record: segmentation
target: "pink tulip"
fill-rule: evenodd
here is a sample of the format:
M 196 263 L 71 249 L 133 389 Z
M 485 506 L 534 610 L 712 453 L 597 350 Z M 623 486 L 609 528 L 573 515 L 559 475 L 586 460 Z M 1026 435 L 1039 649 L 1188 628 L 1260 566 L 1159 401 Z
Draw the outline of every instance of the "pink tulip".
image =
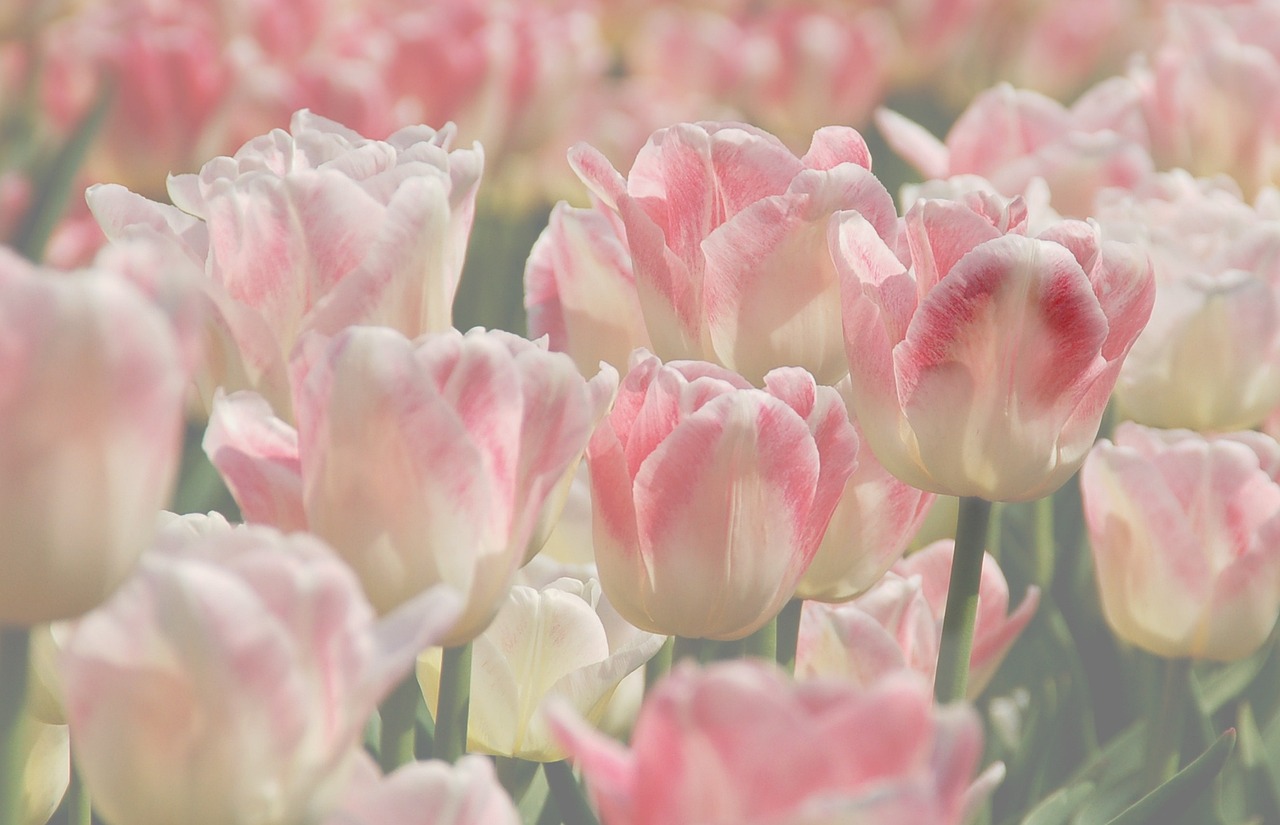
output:
M 904 218 L 902 243 L 911 261 L 906 265 L 861 214 L 841 213 L 831 227 L 832 254 L 841 272 L 853 411 L 878 459 L 892 473 L 912 486 L 940 493 L 1009 501 L 1034 500 L 1056 489 L 1079 467 L 1093 440 L 1125 355 L 1149 317 L 1155 292 L 1151 266 L 1145 255 L 1127 244 L 1101 240 L 1096 226 L 1074 221 L 1055 223 L 1033 238 L 1025 235 L 1026 212 L 1020 198 L 1008 203 L 974 193 L 960 201 L 917 201 Z
M 636 287 L 648 334 L 660 358 L 712 360 L 758 383 L 775 366 L 802 366 L 823 383 L 835 383 L 847 372 L 839 320 L 839 282 L 824 240 L 830 215 L 841 210 L 856 210 L 885 235 L 893 232 L 897 217 L 890 195 L 869 171 L 870 157 L 862 137 L 852 129 L 830 126 L 815 133 L 808 154 L 798 159 L 775 137 L 741 123 L 685 123 L 655 132 L 636 159 L 625 181 L 599 152 L 581 143 L 570 151 L 570 162 L 595 195 L 620 216 L 633 263 Z
M 795 591 L 798 598 L 828 602 L 846 601 L 869 589 L 902 555 L 923 524 L 936 497 L 898 480 L 881 465 L 869 449 L 859 452 L 857 468 L 847 481 L 818 551 Z M 843 381 L 838 389 L 847 394 L 848 383 Z
M 1280 445 L 1264 433 L 1244 432 L 1208 438 L 1185 430 L 1160 431 L 1125 422 L 1116 429 L 1114 441 L 1100 441 L 1083 466 L 1081 484 L 1104 616 L 1120 639 L 1160 656 L 1234 661 L 1251 654 L 1266 641 L 1280 614 Z
M 495 775 L 492 763 L 483 756 L 467 755 L 452 765 L 440 761 L 412 762 L 381 778 L 376 767 L 368 758 L 360 759 L 338 809 L 324 821 L 324 825 L 520 825 L 522 818 Z
M 886 651 L 885 637 L 897 644 L 896 666 L 910 668 L 932 682 L 936 666 L 955 542 L 944 539 L 906 557 L 868 591 L 848 604 L 831 606 L 813 602 L 805 603 L 800 636 L 805 641 L 797 652 L 797 672 L 810 676 L 854 676 L 861 682 L 894 666 L 895 658 Z M 1040 590 L 1030 586 L 1020 605 L 1010 614 L 1008 585 L 994 558 L 987 554 L 983 563 L 967 693 L 971 700 L 980 695 L 1037 609 Z M 879 633 L 868 624 L 868 618 L 880 627 Z
M 908 674 L 884 680 L 865 690 L 833 681 L 792 684 L 775 668 L 755 660 L 719 664 L 700 671 L 689 663 L 678 667 L 647 696 L 628 749 L 596 732 L 568 712 L 558 716 L 559 735 L 584 774 L 605 825 L 669 825 L 674 822 L 707 825 L 797 825 L 853 821 L 892 825 L 959 825 L 964 814 L 965 794 L 981 752 L 981 729 L 975 714 L 966 707 L 935 708 L 926 684 Z
M 37 268 L 6 249 L 0 249 L 0 480 L 0 522 L 5 526 L 0 545 L 0 623 L 29 625 L 77 616 L 101 602 L 125 579 L 153 535 L 155 514 L 169 498 L 180 455 L 186 378 L 179 339 L 165 315 L 117 272 L 101 268 L 67 274 Z
M 620 371 L 625 369 L 632 350 L 650 345 L 637 291 L 625 231 L 616 215 L 604 208 L 578 209 L 561 202 L 553 209 L 549 222 L 530 252 L 525 272 L 525 305 L 528 312 L 528 329 L 530 337 L 548 336 L 550 349 L 570 354 L 584 374 L 592 374 L 602 360 Z
M 598 426 L 587 451 L 592 486 L 595 548 L 602 585 L 619 614 L 638 627 L 661 634 L 729 640 L 747 636 L 779 612 L 813 558 L 846 481 L 856 465 L 858 439 L 836 390 L 816 385 L 813 378 L 798 368 L 777 369 L 765 376 L 765 390 L 754 389 L 738 375 L 704 362 L 663 363 L 643 350 L 637 351 L 612 413 Z
M 604 414 L 616 386 L 616 372 L 606 367 L 590 383 L 581 377 L 570 359 L 507 333 L 479 331 L 430 334 L 412 342 L 390 329 L 354 326 L 325 343 L 316 337 L 300 350 L 292 365 L 297 431 L 273 415 L 266 401 L 251 392 L 230 395 L 216 401 L 204 448 L 232 490 L 247 519 L 275 524 L 284 529 L 308 529 L 327 540 L 355 569 L 376 609 L 386 612 L 434 584 L 446 583 L 465 595 L 466 613 L 442 644 L 458 645 L 477 635 L 492 620 L 517 568 L 546 534 L 538 528 L 553 521 L 545 513 L 583 451 L 596 421 Z
M 178 524 L 165 531 L 136 574 L 105 606 L 84 618 L 73 630 L 61 656 L 61 672 L 76 762 L 97 810 L 108 823 L 149 823 L 308 822 L 323 816 L 338 800 L 368 718 L 378 702 L 410 670 L 416 653 L 439 638 L 458 614 L 458 599 L 444 590 L 427 593 L 379 623 L 350 570 L 320 541 L 305 535 L 284 536 L 265 527 L 224 528 L 196 538 Z
M 1145 425 L 1223 432 L 1258 425 L 1280 402 L 1280 220 L 1244 203 L 1237 184 L 1225 178 L 1195 180 L 1181 171 L 1156 176 L 1134 191 L 1110 190 L 1098 198 L 1097 219 L 1110 238 L 1145 242 L 1151 255 L 1158 287 L 1151 320 L 1132 348 L 1115 387 L 1122 413 Z
M 450 151 L 452 128 L 437 132 L 423 126 L 405 128 L 384 141 L 367 140 L 338 124 L 303 111 L 295 114 L 290 133 L 278 130 L 250 141 L 232 157 L 214 158 L 196 174 L 171 177 L 168 192 L 177 208 L 147 201 L 116 185 L 94 187 L 87 198 L 109 238 L 118 239 L 140 224 L 177 241 L 208 277 L 202 282 L 210 309 L 210 339 L 221 344 L 209 355 L 207 388 L 259 389 L 284 411 L 288 403 L 284 366 L 296 342 L 309 331 L 331 334 L 356 323 L 385 324 L 409 336 L 450 328 L 453 301 L 472 220 L 482 161 L 480 149 Z
M 1090 214 L 1094 195 L 1104 187 L 1130 187 L 1152 170 L 1136 93 L 1131 84 L 1119 79 L 1099 84 L 1084 95 L 1070 110 L 1045 95 L 1001 84 L 978 95 L 950 129 L 944 144 L 916 123 L 886 109 L 877 112 L 877 123 L 892 147 L 928 178 L 943 178 L 973 173 L 986 178 L 1005 196 L 1022 195 L 1034 177 L 1047 180 L 1055 208 L 1064 215 L 1083 218 Z

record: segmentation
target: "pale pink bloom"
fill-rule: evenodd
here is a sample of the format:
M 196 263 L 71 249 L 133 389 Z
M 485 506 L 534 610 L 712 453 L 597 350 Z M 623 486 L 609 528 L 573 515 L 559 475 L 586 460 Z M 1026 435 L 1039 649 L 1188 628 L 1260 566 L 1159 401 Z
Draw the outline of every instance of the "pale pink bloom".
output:
M 1107 191 L 1099 199 L 1096 215 L 1108 238 L 1144 242 L 1152 259 L 1158 289 L 1151 319 L 1131 350 L 1115 388 L 1123 413 L 1142 424 L 1167 428 L 1182 427 L 1203 431 L 1227 431 L 1256 426 L 1280 403 L 1280 221 L 1244 203 L 1237 185 L 1224 177 L 1196 180 L 1183 171 L 1160 174 L 1133 191 Z
M 1167 11 L 1165 36 L 1148 61 L 1134 66 L 1129 76 L 1139 91 L 1153 156 L 1161 168 L 1183 168 L 1196 175 L 1231 174 L 1249 196 L 1280 175 L 1280 6 L 1270 3 L 1247 3 L 1221 8 L 1189 3 L 1171 5 Z
M 919 200 L 903 220 L 903 236 L 891 246 L 861 214 L 842 212 L 831 227 L 832 254 L 841 272 L 845 327 L 852 384 L 851 406 L 872 450 L 889 471 L 914 487 L 939 493 L 1015 501 L 1036 499 L 1057 488 L 1078 468 L 1093 441 L 1123 359 L 1150 314 L 1155 289 L 1149 260 L 1130 244 L 1102 240 L 1095 225 L 1069 220 L 1051 225 L 1036 237 L 1025 236 L 1026 211 L 1020 198 L 1006 204 L 974 192 L 961 201 Z M 895 246 L 904 248 L 908 264 L 895 253 Z
M 892 0 L 874 0 L 874 4 L 885 8 L 893 17 L 902 41 L 894 70 L 899 85 L 927 81 L 930 76 L 947 69 L 956 60 L 959 50 L 973 39 L 978 32 L 992 25 L 1003 0 L 921 0 L 917 2 L 896 2 Z
M 480 148 L 451 150 L 452 127 L 438 132 L 424 126 L 407 127 L 384 141 L 368 140 L 332 121 L 301 111 L 294 116 L 290 133 L 279 129 L 250 141 L 233 156 L 207 162 L 198 174 L 171 177 L 168 190 L 175 207 L 148 201 L 116 185 L 94 187 L 87 193 L 92 210 L 112 240 L 141 224 L 178 241 L 207 276 L 202 282 L 210 312 L 208 375 L 202 383 L 208 400 L 214 388 L 259 390 L 284 412 L 289 407 L 284 367 L 297 340 L 311 330 L 329 335 L 356 323 L 388 325 L 408 336 L 448 329 L 473 215 L 482 162 Z
M 870 450 L 861 450 L 854 474 L 849 477 L 817 553 L 796 589 L 796 598 L 829 602 L 847 601 L 870 588 L 901 556 L 924 522 L 935 496 L 900 481 L 885 469 Z M 845 380 L 837 389 L 847 395 L 849 385 Z
M 77 766 L 101 815 L 110 822 L 148 823 L 309 822 L 321 817 L 337 802 L 369 716 L 383 697 L 410 670 L 416 653 L 440 638 L 458 614 L 459 600 L 443 588 L 425 594 L 379 622 L 349 568 L 319 540 L 305 535 L 285 536 L 266 527 L 224 528 L 199 537 L 173 524 L 141 562 L 138 572 L 108 603 L 76 624 L 62 652 L 61 671 Z
M 1017 20 L 1015 29 L 1003 31 L 998 45 L 1009 53 L 995 69 L 999 76 L 1059 99 L 1071 97 L 1089 78 L 1113 74 L 1122 68 L 1122 58 L 1137 46 L 1148 30 L 1144 5 L 1123 0 L 1078 0 L 1068 3 L 1051 0 L 1021 0 L 1017 4 L 1023 15 L 1020 19 L 1012 13 L 1003 17 Z M 992 50 L 993 43 L 984 39 L 980 46 Z
M 1153 430 L 1126 421 L 1116 429 L 1114 441 L 1101 440 L 1091 453 L 1080 475 L 1084 504 L 1104 616 L 1119 638 L 1159 656 L 1233 661 L 1251 654 L 1267 640 L 1280 612 L 1280 444 L 1260 432 L 1243 432 L 1209 438 L 1184 430 Z
M 797 673 L 809 677 L 828 676 L 851 677 L 864 684 L 896 666 L 910 668 L 932 682 L 935 674 L 955 542 L 944 539 L 906 557 L 862 596 L 844 605 L 825 605 L 815 602 L 806 603 L 802 617 L 800 646 L 797 652 Z M 1010 614 L 1008 585 L 994 558 L 986 554 L 980 578 L 979 603 L 966 693 L 971 700 L 981 694 L 1015 641 L 1034 615 L 1040 592 L 1036 586 L 1029 587 L 1020 605 Z M 893 643 L 897 655 L 888 649 L 885 639 Z
M 430 586 L 444 582 L 465 595 L 466 613 L 442 644 L 459 645 L 480 633 L 496 612 L 517 568 L 547 535 L 538 528 L 555 520 L 544 511 L 564 500 L 556 495 L 583 452 L 596 421 L 605 413 L 616 386 L 616 372 L 606 367 L 588 383 L 567 357 L 506 333 L 478 330 L 427 335 L 413 342 L 386 328 L 352 327 L 326 342 L 317 338 L 301 349 L 292 366 L 297 430 L 272 415 L 271 407 L 256 393 L 238 393 L 216 400 L 204 446 L 249 520 L 271 523 L 284 529 L 307 529 L 326 539 L 356 571 L 375 607 L 384 613 Z
M 165 175 L 195 169 L 203 158 L 219 148 L 204 141 L 236 81 L 223 51 L 225 43 L 215 11 L 206 3 L 193 0 L 159 3 L 142 0 L 91 3 L 50 28 L 41 39 L 45 69 L 42 77 L 44 110 L 58 129 L 70 131 L 104 93 L 112 95 L 111 108 L 82 172 L 88 179 L 117 181 L 147 195 L 162 194 Z
M 5 490 L 0 509 L 3 537 L 0 541 L 0 623 L 30 625 L 79 615 L 102 601 L 125 579 L 153 535 L 155 516 L 170 495 L 180 456 L 186 379 L 179 340 L 165 315 L 117 272 L 102 268 L 69 273 L 40 269 L 6 249 L 0 251 L 0 489 Z
M 800 368 L 780 368 L 766 375 L 764 390 L 752 388 L 742 377 L 707 362 L 675 362 L 665 365 L 642 349 L 636 353 L 613 410 L 594 432 L 586 455 L 591 475 L 596 557 L 602 584 L 615 608 L 636 627 L 668 635 L 729 640 L 748 636 L 780 611 L 815 555 L 846 481 L 856 466 L 858 439 L 836 390 L 820 386 Z
M 570 162 L 591 191 L 620 216 L 633 264 L 636 288 L 648 335 L 657 353 L 665 359 L 693 358 L 717 362 L 757 383 L 775 366 L 801 366 L 823 383 L 837 382 L 847 371 L 840 327 L 838 277 L 825 243 L 826 227 L 833 212 L 855 209 L 883 233 L 892 233 L 897 219 L 890 195 L 871 173 L 867 146 L 856 130 L 830 126 L 815 132 L 810 150 L 799 159 L 772 135 L 739 123 L 679 124 L 656 132 L 637 157 L 626 180 L 592 147 L 580 143 L 570 151 Z
M 535 338 L 547 335 L 550 349 L 570 354 L 584 374 L 593 374 L 601 360 L 623 371 L 633 349 L 651 346 L 639 299 L 624 227 L 614 212 L 600 207 L 586 209 L 574 208 L 562 201 L 552 210 L 548 224 L 535 243 L 526 263 L 524 299 L 528 317 L 528 333 Z
M 567 756 L 550 732 L 544 708 L 554 696 L 593 724 L 601 723 L 621 682 L 656 654 L 667 639 L 624 624 L 602 596 L 599 581 L 560 578 L 540 588 L 513 585 L 493 622 L 473 642 L 468 714 L 468 751 L 544 762 L 559 761 Z M 438 702 L 441 657 L 438 649 L 419 657 L 417 673 L 428 708 L 434 711 Z
M 717 664 L 702 671 L 687 663 L 679 666 L 647 696 L 628 749 L 588 727 L 569 712 L 555 715 L 556 731 L 584 774 L 605 825 L 668 825 L 673 822 L 706 825 L 814 825 L 836 822 L 887 825 L 959 825 L 964 814 L 966 792 L 981 753 L 981 728 L 975 714 L 967 707 L 936 708 L 926 684 L 908 673 L 885 679 L 866 689 L 833 680 L 792 683 L 777 669 L 758 660 Z
M 1038 176 L 1047 182 L 1055 209 L 1065 215 L 1083 218 L 1090 214 L 1095 194 L 1104 187 L 1129 187 L 1140 181 L 1152 170 L 1135 89 L 1121 78 L 1096 85 L 1069 109 L 1049 97 L 1002 83 L 978 95 L 950 129 L 944 143 L 917 124 L 885 108 L 877 112 L 877 123 L 890 145 L 926 178 L 946 178 L 967 173 L 988 179 L 1001 194 L 1009 197 L 1024 193 L 1029 183 Z
M 491 761 L 483 756 L 466 755 L 452 765 L 438 760 L 411 762 L 382 778 L 371 759 L 361 756 L 352 772 L 352 778 L 337 809 L 323 821 L 323 825 L 521 825 L 521 819 L 516 808 L 498 780 Z

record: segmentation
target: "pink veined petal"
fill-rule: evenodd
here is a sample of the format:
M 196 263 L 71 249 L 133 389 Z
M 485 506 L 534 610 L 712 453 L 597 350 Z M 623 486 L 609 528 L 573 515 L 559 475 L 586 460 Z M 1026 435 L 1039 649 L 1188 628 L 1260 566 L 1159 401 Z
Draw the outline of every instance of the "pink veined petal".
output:
M 856 211 L 835 212 L 828 228 L 828 244 L 832 258 L 841 279 L 842 306 L 859 299 L 868 300 L 879 309 L 881 324 L 892 345 L 905 338 L 918 301 L 918 288 L 915 280 L 869 221 Z
M 569 165 L 584 184 L 609 207 L 616 209 L 620 198 L 627 190 L 627 182 L 600 151 L 585 143 L 577 143 L 568 152 Z
M 548 703 L 546 711 L 549 726 L 553 735 L 572 756 L 572 761 L 584 774 L 592 798 L 598 807 L 603 821 L 624 823 L 637 822 L 635 809 L 636 769 L 634 759 L 628 750 L 610 738 L 599 733 L 563 702 Z
M 961 202 L 936 200 L 924 200 L 916 203 L 908 212 L 904 219 L 904 228 L 911 255 L 911 261 L 920 301 L 945 277 L 959 260 L 982 243 L 1001 237 L 1004 233 L 981 213 Z
M 880 108 L 875 113 L 874 118 L 877 126 L 891 148 L 915 167 L 926 180 L 946 178 L 950 173 L 950 153 L 945 144 L 920 125 L 891 110 Z
M 644 597 L 649 571 L 641 550 L 633 496 L 633 485 L 623 450 L 610 420 L 606 417 L 593 432 L 586 454 L 591 487 L 592 519 L 592 537 L 601 583 L 611 603 L 626 617 L 647 616 L 647 608 Z
M 245 521 L 271 525 L 283 531 L 306 531 L 307 523 L 303 502 L 303 489 L 296 430 L 274 416 L 269 404 L 260 395 L 250 392 L 238 392 L 226 397 L 220 391 L 215 397 L 209 424 L 202 447 L 235 497 Z
M 208 232 L 203 222 L 176 208 L 149 200 L 117 184 L 95 184 L 86 190 L 85 199 L 95 218 L 109 239 L 119 239 L 128 228 L 140 224 L 178 239 L 197 263 L 203 264 L 208 254 Z
M 942 490 L 968 495 L 1035 497 L 1042 486 L 1070 468 L 1059 469 L 1058 446 L 1060 432 L 1095 373 L 1106 366 L 1099 353 L 1107 332 L 1106 320 L 1089 285 L 1074 258 L 1060 245 L 1009 235 L 980 246 L 958 263 L 949 276 L 930 292 L 913 319 L 906 340 L 893 351 L 902 406 Z
M 1061 104 L 1041 94 L 1026 90 L 1016 90 L 1006 82 L 979 94 L 951 128 L 945 140 L 951 154 L 949 174 L 976 173 L 990 178 L 1009 162 L 1033 153 L 1046 143 L 1057 140 L 1070 129 L 1070 116 Z
M 669 632 L 681 634 L 686 626 L 698 637 L 733 639 L 747 635 L 777 613 L 790 594 L 817 546 L 805 551 L 804 536 L 820 469 L 820 459 L 807 425 L 787 405 L 762 393 L 744 391 L 716 399 L 685 420 L 646 459 L 635 479 L 635 503 L 642 551 L 654 559 L 654 592 L 663 594 L 663 620 Z M 708 603 L 706 582 L 719 582 L 718 598 Z
M 828 170 L 842 163 L 852 163 L 868 170 L 872 168 L 872 159 L 866 143 L 859 132 L 849 127 L 837 126 L 826 126 L 815 131 L 809 149 L 801 159 L 806 168 L 820 170 Z
M 700 310 L 702 286 L 703 263 L 700 250 L 694 268 L 670 248 L 661 228 L 647 213 L 635 198 L 623 194 L 619 200 L 619 215 L 625 228 L 632 259 L 639 302 L 648 334 L 656 351 L 667 359 L 696 357 L 701 354 L 704 335 Z

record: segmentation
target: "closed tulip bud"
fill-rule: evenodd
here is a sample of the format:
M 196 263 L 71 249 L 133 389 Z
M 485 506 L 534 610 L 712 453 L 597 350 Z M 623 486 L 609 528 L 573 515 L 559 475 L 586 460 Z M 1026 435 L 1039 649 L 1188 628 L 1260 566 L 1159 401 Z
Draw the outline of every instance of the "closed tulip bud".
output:
M 459 600 L 443 589 L 428 593 L 379 622 L 348 567 L 319 540 L 305 535 L 285 536 L 266 527 L 238 527 L 194 537 L 189 529 L 167 528 L 134 577 L 108 603 L 76 624 L 61 655 L 61 670 L 77 768 L 93 798 L 95 811 L 111 825 L 254 822 L 266 825 L 302 825 L 324 816 L 338 801 L 368 717 L 393 686 L 407 674 L 418 652 L 439 639 L 459 613 Z
M 645 351 L 637 351 L 612 413 L 597 428 L 587 452 L 592 486 L 595 550 L 603 587 L 619 614 L 638 627 L 666 635 L 729 640 L 748 636 L 780 611 L 813 558 L 846 482 L 856 465 L 858 439 L 837 392 L 797 368 L 773 370 L 765 378 L 765 390 L 752 388 L 742 377 L 711 364 L 696 362 L 663 363 Z
M 478 635 L 495 615 L 519 565 L 535 550 L 554 520 L 545 510 L 562 503 L 571 472 L 613 396 L 618 376 L 607 366 L 590 382 L 582 377 L 569 357 L 507 333 L 478 330 L 427 335 L 413 342 L 386 328 L 354 327 L 327 341 L 315 337 L 293 361 L 297 431 L 273 415 L 269 404 L 253 393 L 237 393 L 217 401 L 204 445 L 249 520 L 271 523 L 283 529 L 308 529 L 328 541 L 355 570 L 375 608 L 384 613 L 433 585 L 446 583 L 466 597 L 467 611 L 443 644 L 459 645 Z
M 41 270 L 0 248 L 0 490 L 0 524 L 4 525 L 0 546 L 0 624 L 30 625 L 77 616 L 101 602 L 126 578 L 153 535 L 155 516 L 170 495 L 180 453 L 186 379 L 178 339 L 166 316 L 115 272 L 93 270 L 68 274 Z
M 1280 446 L 1271 437 L 1252 431 L 1208 438 L 1185 430 L 1161 431 L 1126 422 L 1117 427 L 1113 441 L 1102 440 L 1090 454 L 1081 473 L 1082 494 L 1104 615 L 1116 636 L 1156 655 L 1227 661 L 1246 657 L 1265 643 L 1280 614 Z
M 1013 501 L 1033 500 L 1054 491 L 1078 468 L 1093 441 L 1125 356 L 1150 315 L 1155 288 L 1149 260 L 1131 245 L 1102 240 L 1096 226 L 1074 220 L 1052 224 L 1036 237 L 1025 236 L 1026 211 L 1019 197 L 1008 203 L 974 192 L 961 201 L 919 200 L 904 217 L 906 263 L 861 214 L 841 213 L 831 226 L 832 251 L 843 280 L 844 318 L 852 386 L 851 407 L 873 452 L 889 471 L 914 487 L 944 494 Z

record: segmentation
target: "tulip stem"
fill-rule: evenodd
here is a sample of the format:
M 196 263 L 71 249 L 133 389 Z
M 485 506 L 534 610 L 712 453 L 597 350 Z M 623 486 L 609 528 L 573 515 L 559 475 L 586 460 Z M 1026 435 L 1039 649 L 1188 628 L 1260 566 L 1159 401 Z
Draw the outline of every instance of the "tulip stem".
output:
M 980 579 L 992 506 L 991 502 L 975 497 L 962 497 L 959 504 L 956 538 L 935 681 L 935 696 L 940 704 L 960 701 L 965 698 L 976 616 Z
M 776 661 L 778 625 L 776 616 L 763 626 L 746 638 L 744 651 L 745 655 L 756 657 L 772 661 Z
M 790 674 L 794 676 L 799 633 L 804 600 L 797 598 L 792 598 L 785 605 L 777 618 L 776 645 L 775 655 L 777 663 Z
M 1190 683 L 1190 660 L 1185 658 L 1175 658 L 1162 661 L 1163 673 L 1159 701 L 1150 705 L 1155 714 L 1148 717 L 1144 782 L 1144 790 L 1154 789 L 1173 776 L 1180 766 L 1181 741 L 1188 712 L 1188 703 L 1191 698 Z
M 702 651 L 704 640 L 695 638 L 676 636 L 674 641 L 671 662 L 673 667 L 677 665 L 682 661 L 687 659 L 696 663 Z
M 22 797 L 24 760 L 23 732 L 30 653 L 30 632 L 26 626 L 0 626 L 0 825 L 17 825 L 23 821 Z
M 91 825 L 92 817 L 91 798 L 88 790 L 80 776 L 79 772 L 73 769 L 71 773 L 67 794 L 68 825 Z
M 470 642 L 460 646 L 443 649 L 435 729 L 435 746 L 434 757 L 452 763 L 466 753 L 472 650 Z
M 582 788 L 567 761 L 562 761 L 544 763 L 544 774 L 562 821 L 564 825 L 597 825 L 597 821 L 584 796 Z
M 415 728 L 417 705 L 422 695 L 415 673 L 411 673 L 400 682 L 380 706 L 381 728 L 380 735 L 379 764 L 384 773 L 391 773 L 395 768 L 415 760 Z
M 1054 496 L 1050 494 L 1039 499 L 1034 505 L 1035 565 L 1035 583 L 1045 591 L 1049 590 L 1053 578 L 1056 555 L 1054 533 Z
M 645 691 L 647 694 L 659 680 L 670 670 L 673 658 L 674 637 L 668 637 L 658 652 L 645 665 Z

